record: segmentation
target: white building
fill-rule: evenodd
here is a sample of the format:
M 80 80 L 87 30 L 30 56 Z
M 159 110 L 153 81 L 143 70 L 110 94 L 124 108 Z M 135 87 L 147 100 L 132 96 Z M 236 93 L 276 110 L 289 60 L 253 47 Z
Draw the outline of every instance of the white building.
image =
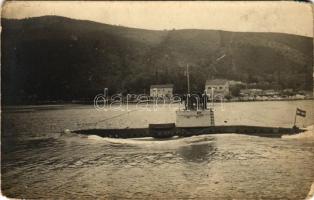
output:
M 150 90 L 150 96 L 155 97 L 172 97 L 173 95 L 173 84 L 163 84 L 159 85 L 151 85 Z
M 241 89 L 240 91 L 240 95 L 243 96 L 259 96 L 263 95 L 263 90 L 261 89 Z
M 215 96 L 218 95 L 222 95 L 224 96 L 229 95 L 229 81 L 225 79 L 214 79 L 212 80 L 207 80 L 205 85 L 205 89 L 207 94 L 211 94 L 213 90 Z

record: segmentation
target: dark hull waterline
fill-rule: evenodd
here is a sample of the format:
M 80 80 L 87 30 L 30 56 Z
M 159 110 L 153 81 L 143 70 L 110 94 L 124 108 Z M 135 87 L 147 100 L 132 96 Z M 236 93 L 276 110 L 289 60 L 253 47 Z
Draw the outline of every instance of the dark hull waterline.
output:
M 177 127 L 172 124 L 159 124 L 155 125 L 151 125 L 147 128 L 138 128 L 116 129 L 92 129 L 76 130 L 72 132 L 85 135 L 97 135 L 102 137 L 119 138 L 141 138 L 146 137 L 163 138 L 167 138 L 175 136 L 184 137 L 209 134 L 224 134 L 226 133 L 243 134 L 255 136 L 272 137 L 280 137 L 283 135 L 290 135 L 299 133 L 305 131 L 296 127 L 292 128 L 274 127 L 252 126 L 239 125 L 229 126 L 218 126 L 196 127 Z

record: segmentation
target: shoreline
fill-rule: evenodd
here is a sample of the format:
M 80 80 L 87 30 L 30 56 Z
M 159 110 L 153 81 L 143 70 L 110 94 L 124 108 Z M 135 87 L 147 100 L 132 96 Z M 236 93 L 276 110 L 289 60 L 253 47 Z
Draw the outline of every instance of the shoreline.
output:
M 11 104 L 7 105 L 3 104 L 1 106 L 1 110 L 6 109 L 11 109 L 23 107 L 32 108 L 51 107 L 56 107 L 75 106 L 94 105 L 94 103 L 89 101 L 88 102 L 86 101 L 74 102 L 68 101 L 70 102 L 54 102 L 56 103 L 48 102 L 39 103 L 27 104 Z M 213 102 L 217 104 L 222 103 L 245 103 L 264 102 L 286 102 L 305 101 L 314 101 L 314 98 L 310 98 L 308 99 L 286 99 L 280 100 L 276 99 L 272 100 L 261 100 L 233 101 L 232 100 L 228 101 L 215 101 Z M 129 102 L 127 103 L 131 105 L 135 105 L 139 102 Z M 154 104 L 156 103 L 154 102 L 148 102 L 149 105 Z M 127 105 L 126 102 L 123 102 L 122 105 Z M 165 104 L 170 104 L 169 102 L 165 102 Z M 213 103 L 209 101 L 208 104 L 209 104 Z

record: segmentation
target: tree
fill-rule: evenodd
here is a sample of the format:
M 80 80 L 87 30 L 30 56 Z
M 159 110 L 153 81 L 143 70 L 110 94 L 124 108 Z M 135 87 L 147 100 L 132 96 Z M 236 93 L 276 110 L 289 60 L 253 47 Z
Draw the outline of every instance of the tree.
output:
M 241 86 L 239 85 L 235 85 L 230 87 L 230 91 L 231 95 L 235 97 L 239 97 L 240 95 Z

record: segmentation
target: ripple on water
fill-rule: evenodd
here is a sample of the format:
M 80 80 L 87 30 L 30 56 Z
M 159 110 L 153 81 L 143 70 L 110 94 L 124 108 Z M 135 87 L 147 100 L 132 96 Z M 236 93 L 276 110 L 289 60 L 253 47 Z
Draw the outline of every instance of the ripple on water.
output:
M 94 198 L 101 197 L 105 199 L 136 199 L 140 198 L 149 199 L 167 198 L 172 199 L 182 198 L 189 199 L 304 199 L 308 193 L 314 178 L 314 142 L 307 140 L 292 140 L 276 138 L 266 138 L 231 134 L 207 136 L 197 136 L 167 140 L 143 139 L 113 139 L 94 136 L 62 135 L 57 133 L 65 129 L 78 129 L 77 124 L 92 121 L 113 115 L 112 113 L 97 113 L 90 109 L 48 110 L 42 110 L 35 113 L 14 113 L 5 117 L 6 124 L 12 124 L 4 127 L 6 131 L 3 136 L 5 142 L 2 147 L 2 191 L 6 196 L 27 199 L 34 198 Z M 273 112 L 263 111 L 270 104 L 263 104 L 259 110 L 263 119 L 269 124 L 273 123 Z M 166 112 L 151 114 L 159 120 L 172 119 L 172 116 L 163 116 Z M 285 125 L 288 120 L 284 111 L 279 122 L 275 123 Z M 141 115 L 134 113 L 136 117 L 131 117 L 135 125 L 139 125 L 141 120 L 135 119 Z M 127 122 L 121 122 L 123 126 L 131 124 Z M 270 103 L 275 107 L 283 108 L 274 103 Z M 295 111 L 295 102 L 290 109 Z M 229 106 L 241 107 L 239 104 Z M 232 119 L 232 112 L 228 117 Z M 116 121 L 111 125 L 118 125 Z

